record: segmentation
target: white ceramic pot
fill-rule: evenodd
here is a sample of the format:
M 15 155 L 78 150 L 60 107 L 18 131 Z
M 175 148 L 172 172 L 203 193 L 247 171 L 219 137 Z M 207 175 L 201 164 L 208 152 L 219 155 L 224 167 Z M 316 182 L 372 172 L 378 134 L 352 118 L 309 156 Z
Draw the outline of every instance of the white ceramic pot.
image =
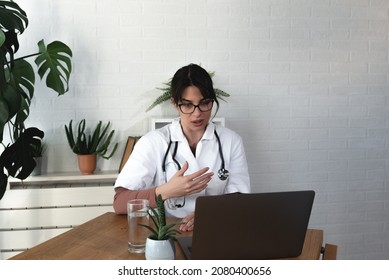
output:
M 174 241 L 170 239 L 168 240 L 155 240 L 148 238 L 147 237 L 145 249 L 145 254 L 146 260 L 174 260 L 175 258 L 175 246 Z
M 30 175 L 33 176 L 41 175 L 42 169 L 42 157 L 34 157 L 34 159 L 36 163 L 36 165 L 34 169 Z

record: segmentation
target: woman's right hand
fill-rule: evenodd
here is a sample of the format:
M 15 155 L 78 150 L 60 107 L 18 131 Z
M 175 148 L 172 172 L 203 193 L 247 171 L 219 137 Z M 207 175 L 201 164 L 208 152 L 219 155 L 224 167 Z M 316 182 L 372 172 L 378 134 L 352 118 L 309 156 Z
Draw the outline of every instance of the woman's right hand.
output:
M 193 173 L 188 175 L 184 175 L 187 170 L 189 166 L 187 162 L 185 162 L 181 169 L 177 171 L 175 175 L 166 183 L 156 188 L 156 193 L 157 197 L 160 193 L 163 200 L 170 198 L 186 196 L 200 192 L 206 188 L 209 182 L 214 174 L 213 172 L 205 173 L 210 169 L 207 167 L 203 168 Z

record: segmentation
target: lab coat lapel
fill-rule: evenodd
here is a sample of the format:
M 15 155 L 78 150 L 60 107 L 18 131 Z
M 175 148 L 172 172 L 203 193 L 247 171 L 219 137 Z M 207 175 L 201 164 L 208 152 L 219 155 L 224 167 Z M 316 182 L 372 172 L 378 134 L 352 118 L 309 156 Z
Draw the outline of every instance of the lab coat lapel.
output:
M 214 136 L 214 131 L 215 127 L 213 123 L 211 122 L 210 122 L 207 127 L 202 138 L 198 144 L 196 150 L 196 158 L 199 158 L 200 155 L 203 147 L 204 141 L 212 140 Z
M 193 154 L 190 148 L 186 138 L 183 133 L 181 126 L 178 119 L 173 121 L 171 128 L 171 138 L 173 142 L 176 141 L 178 142 L 178 150 L 177 154 L 182 160 L 182 165 L 186 160 L 189 164 L 189 168 L 186 174 L 190 174 L 197 171 L 202 168 L 199 164 L 197 159 Z M 213 131 L 214 133 L 214 124 L 210 122 L 207 127 L 201 141 L 204 140 L 208 140 L 214 137 Z M 200 142 L 197 147 L 196 156 L 200 154 L 202 147 L 202 143 Z

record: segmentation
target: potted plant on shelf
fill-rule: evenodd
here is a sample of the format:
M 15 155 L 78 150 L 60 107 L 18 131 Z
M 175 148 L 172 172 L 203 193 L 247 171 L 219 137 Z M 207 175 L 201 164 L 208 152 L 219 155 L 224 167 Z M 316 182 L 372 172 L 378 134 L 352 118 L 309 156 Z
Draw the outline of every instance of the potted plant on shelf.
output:
M 145 227 L 150 230 L 151 234 L 146 240 L 145 252 L 145 256 L 147 260 L 171 260 L 175 258 L 175 246 L 174 241 L 177 241 L 175 235 L 181 232 L 174 228 L 177 225 L 182 224 L 179 222 L 166 224 L 166 217 L 165 213 L 164 202 L 160 194 L 156 199 L 157 205 L 157 209 L 149 208 L 150 217 L 153 223 L 154 227 L 147 225 L 141 224 L 139 225 Z
M 0 121 L 0 142 L 4 148 L 0 156 L 0 198 L 1 200 L 7 188 L 9 176 L 23 180 L 27 178 L 35 168 L 36 163 L 33 157 L 31 145 L 43 138 L 44 134 L 40 129 L 33 127 L 25 128 L 25 122 L 29 116 L 31 103 L 34 95 L 35 81 L 35 71 L 28 59 L 34 57 L 37 68 L 37 72 L 47 87 L 62 95 L 68 91 L 69 87 L 70 74 L 72 69 L 71 61 L 72 51 L 67 45 L 59 41 L 55 41 L 46 45 L 43 40 L 38 42 L 38 50 L 33 53 L 20 57 L 15 56 L 19 49 L 19 37 L 27 29 L 29 21 L 26 13 L 15 1 L 0 1 Z M 3 137 L 5 130 L 10 136 L 10 140 L 5 142 Z
M 156 98 L 152 104 L 146 109 L 146 112 L 163 103 L 170 100 L 171 96 L 171 86 L 172 78 L 170 78 L 169 81 L 164 83 L 164 87 L 160 88 L 156 88 L 161 91 L 162 91 L 162 94 Z M 230 96 L 231 95 L 222 90 L 217 88 L 214 88 L 216 96 L 220 99 L 224 101 L 225 101 L 224 97 L 225 98 Z M 212 79 L 215 74 L 215 72 L 208 72 Z
M 30 175 L 34 176 L 41 175 L 42 171 L 42 158 L 46 148 L 46 144 L 42 141 L 40 141 L 35 144 L 32 144 L 32 154 L 34 159 L 36 163 L 36 165 L 34 169 Z
M 110 121 L 103 127 L 102 121 L 99 121 L 92 134 L 87 134 L 86 129 L 86 122 L 84 118 L 78 125 L 77 133 L 76 136 L 73 132 L 72 124 L 73 120 L 70 121 L 69 126 L 65 125 L 65 130 L 68 142 L 73 152 L 77 155 L 80 172 L 85 175 L 93 174 L 96 168 L 96 162 L 97 156 L 107 159 L 111 158 L 117 150 L 118 143 L 115 143 L 110 153 L 108 155 L 108 150 L 110 146 L 115 130 L 107 131 L 110 125 Z

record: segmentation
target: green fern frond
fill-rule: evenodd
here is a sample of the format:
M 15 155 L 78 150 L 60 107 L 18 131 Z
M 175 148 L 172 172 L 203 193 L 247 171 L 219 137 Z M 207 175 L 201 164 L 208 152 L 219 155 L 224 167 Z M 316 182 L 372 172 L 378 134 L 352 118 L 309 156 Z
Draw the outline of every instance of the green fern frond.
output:
M 168 89 L 164 89 L 163 93 L 146 109 L 146 112 L 149 111 L 155 107 L 161 104 L 166 101 L 170 100 L 171 94 L 170 88 Z
M 171 96 L 171 87 L 172 79 L 171 77 L 168 81 L 163 83 L 164 87 L 158 88 L 157 89 L 163 92 L 162 93 L 162 94 L 155 99 L 152 103 L 146 110 L 146 112 L 150 111 L 150 110 L 159 105 L 165 102 L 170 100 Z M 217 98 L 226 102 L 227 102 L 225 98 L 230 96 L 231 95 L 222 90 L 217 88 L 214 88 Z M 215 75 L 215 71 L 212 71 L 208 73 L 212 79 Z

